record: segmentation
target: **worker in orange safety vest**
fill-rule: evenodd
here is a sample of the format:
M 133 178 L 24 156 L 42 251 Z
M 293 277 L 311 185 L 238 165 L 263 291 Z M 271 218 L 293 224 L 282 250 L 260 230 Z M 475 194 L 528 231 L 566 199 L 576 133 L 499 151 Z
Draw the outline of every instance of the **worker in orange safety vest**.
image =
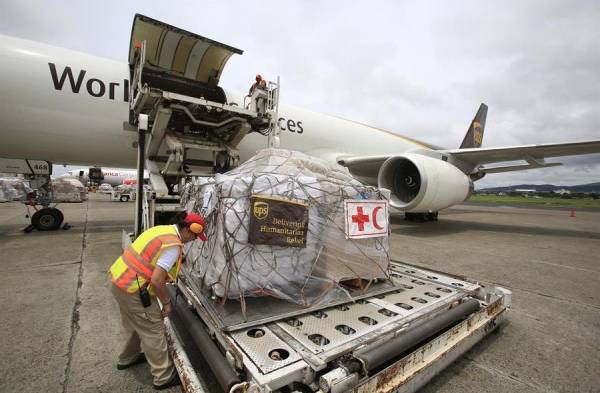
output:
M 146 361 L 150 364 L 155 389 L 161 390 L 181 383 L 167 350 L 167 345 L 162 318 L 169 315 L 172 311 L 171 299 L 166 289 L 166 281 L 174 281 L 179 273 L 183 257 L 183 245 L 198 238 L 206 242 L 206 236 L 204 232 L 205 222 L 202 216 L 191 212 L 177 219 L 176 225 L 161 225 L 150 228 L 141 234 L 110 267 L 109 272 L 112 281 L 111 290 L 119 306 L 122 322 L 125 332 L 124 346 L 118 358 L 117 369 L 122 370 Z M 163 304 L 162 312 L 155 297 Z

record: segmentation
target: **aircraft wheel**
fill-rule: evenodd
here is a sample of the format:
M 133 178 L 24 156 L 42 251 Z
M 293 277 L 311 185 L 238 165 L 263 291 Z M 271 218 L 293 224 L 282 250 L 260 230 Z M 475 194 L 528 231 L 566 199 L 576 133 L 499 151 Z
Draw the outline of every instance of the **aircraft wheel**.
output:
M 130 198 L 128 195 L 121 195 L 119 199 L 122 202 L 128 202 Z
M 44 231 L 55 230 L 59 228 L 62 223 L 64 219 L 63 213 L 59 210 L 55 208 L 43 208 L 34 213 L 31 218 L 31 222 L 33 226 L 36 230 Z
M 426 217 L 427 213 L 412 213 L 406 212 L 405 215 L 405 220 L 415 222 L 422 222 L 426 221 Z
M 418 222 L 423 222 L 438 221 L 438 212 L 426 213 L 410 213 L 406 212 L 405 215 L 405 220 L 409 221 Z
M 427 213 L 420 213 L 421 215 L 421 221 L 424 222 L 428 222 L 437 221 L 438 213 L 436 212 L 429 212 Z

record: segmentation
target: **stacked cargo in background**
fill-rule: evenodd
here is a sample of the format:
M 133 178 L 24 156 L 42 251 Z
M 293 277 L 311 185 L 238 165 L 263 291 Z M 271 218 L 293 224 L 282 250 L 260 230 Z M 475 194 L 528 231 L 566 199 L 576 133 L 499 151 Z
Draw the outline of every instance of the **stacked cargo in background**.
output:
M 80 181 L 74 178 L 62 177 L 51 180 L 51 188 L 52 194 L 51 203 L 82 202 L 87 200 L 87 189 Z M 28 180 L 18 177 L 7 177 L 5 178 L 0 178 L 0 202 L 18 201 L 23 202 L 27 202 L 27 195 L 33 191 L 30 186 Z
M 379 189 L 364 185 L 354 179 L 344 167 L 296 152 L 278 149 L 265 149 L 233 171 L 209 179 L 199 178 L 185 184 L 182 191 L 182 203 L 186 210 L 204 214 L 207 220 L 206 231 L 208 242 L 197 241 L 188 246 L 187 260 L 183 268 L 183 275 L 195 291 L 225 299 L 243 299 L 249 296 L 272 296 L 306 306 L 311 306 L 345 299 L 349 296 L 345 286 L 350 285 L 366 290 L 375 280 L 388 279 L 388 236 L 366 239 L 346 239 L 345 226 L 344 199 L 385 200 Z M 308 205 L 308 227 L 305 247 L 289 247 L 250 243 L 248 239 L 251 210 L 250 202 L 253 195 Z
M 0 179 L 0 202 L 21 201 L 25 201 L 28 193 L 31 192 L 27 180 L 19 177 L 4 177 Z
M 81 202 L 88 200 L 87 189 L 78 179 L 67 177 L 61 177 L 52 180 L 51 184 L 52 192 L 52 203 Z

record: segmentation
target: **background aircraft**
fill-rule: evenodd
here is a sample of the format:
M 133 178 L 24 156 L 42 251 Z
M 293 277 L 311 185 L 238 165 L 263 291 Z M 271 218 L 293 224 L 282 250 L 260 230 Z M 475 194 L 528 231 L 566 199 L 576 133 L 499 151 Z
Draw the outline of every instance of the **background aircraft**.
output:
M 125 182 L 137 179 L 137 171 L 132 169 L 112 168 L 102 167 L 101 169 L 102 180 L 99 180 L 99 183 L 105 183 L 115 187 L 124 183 Z M 76 168 L 68 170 L 61 176 L 68 177 L 75 177 L 82 181 L 83 184 L 87 184 L 90 180 L 89 176 L 90 168 Z M 148 179 L 148 174 L 145 172 L 144 178 Z

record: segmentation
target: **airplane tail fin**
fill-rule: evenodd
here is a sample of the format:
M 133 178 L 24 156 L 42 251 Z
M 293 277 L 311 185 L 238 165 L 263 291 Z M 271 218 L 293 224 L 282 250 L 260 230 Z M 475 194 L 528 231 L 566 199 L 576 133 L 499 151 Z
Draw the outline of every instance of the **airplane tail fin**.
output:
M 466 148 L 477 148 L 481 147 L 487 114 L 488 107 L 483 102 L 479 108 L 460 146 L 461 149 Z

